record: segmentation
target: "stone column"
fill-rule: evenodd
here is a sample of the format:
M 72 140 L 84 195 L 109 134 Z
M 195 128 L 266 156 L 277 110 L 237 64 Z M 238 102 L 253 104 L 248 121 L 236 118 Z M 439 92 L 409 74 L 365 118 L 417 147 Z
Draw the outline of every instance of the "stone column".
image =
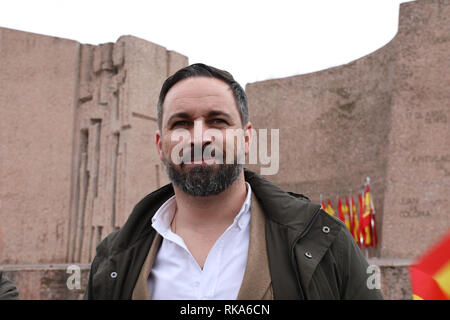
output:
M 97 46 L 81 45 L 80 74 L 73 160 L 71 206 L 69 226 L 70 233 L 66 260 L 74 262 L 90 262 L 95 254 L 95 248 L 104 237 L 124 224 L 135 204 L 147 194 L 168 182 L 160 162 L 155 145 L 155 133 L 157 129 L 156 105 L 162 83 L 173 72 L 187 65 L 187 58 L 153 43 L 131 36 L 123 36 L 115 43 L 108 43 Z

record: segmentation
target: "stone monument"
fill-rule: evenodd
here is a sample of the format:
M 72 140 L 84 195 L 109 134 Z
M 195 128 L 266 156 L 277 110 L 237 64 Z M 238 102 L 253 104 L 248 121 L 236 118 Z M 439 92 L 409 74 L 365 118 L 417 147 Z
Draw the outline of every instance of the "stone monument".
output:
M 367 176 L 372 180 L 371 188 L 376 212 L 376 224 L 379 243 L 376 249 L 370 248 L 367 252 L 371 262 L 385 268 L 384 295 L 395 298 L 411 298 L 406 267 L 450 229 L 450 99 L 450 2 L 433 0 L 401 3 L 398 34 L 388 44 L 371 54 L 345 65 L 309 74 L 252 83 L 246 86 L 250 107 L 251 118 L 256 128 L 279 128 L 280 152 L 280 169 L 277 175 L 267 177 L 285 189 L 308 195 L 314 201 L 318 202 L 321 193 L 335 202 L 336 197 L 360 191 Z

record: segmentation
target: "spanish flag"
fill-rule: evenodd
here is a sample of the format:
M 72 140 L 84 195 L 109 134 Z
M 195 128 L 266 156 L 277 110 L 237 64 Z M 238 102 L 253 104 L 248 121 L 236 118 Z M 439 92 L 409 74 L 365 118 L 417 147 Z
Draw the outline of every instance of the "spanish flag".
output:
M 372 224 L 372 212 L 371 208 L 370 191 L 369 184 L 367 184 L 366 187 L 364 197 L 363 208 L 363 212 L 362 217 L 360 221 L 360 225 L 363 236 L 364 242 L 364 246 L 367 247 L 372 245 L 371 222 Z
M 324 210 L 326 213 L 327 209 L 325 204 L 322 200 L 321 202 L 321 206 L 322 210 Z
M 341 200 L 339 196 L 338 199 L 338 216 L 341 221 L 345 223 L 345 219 L 343 209 L 343 205 Z
M 371 224 L 372 242 L 372 246 L 375 247 L 377 246 L 378 242 L 377 234 L 376 230 L 375 211 L 374 205 L 373 202 L 373 198 L 374 197 L 370 196 L 371 215 Z
M 360 246 L 361 248 L 364 242 L 364 232 L 362 222 L 364 212 L 365 212 L 363 199 L 362 198 L 362 194 L 360 193 L 358 193 L 359 205 L 359 218 L 358 237 Z
M 444 238 L 436 244 L 415 263 L 409 268 L 413 297 L 414 300 L 450 300 L 450 231 Z
M 351 211 L 351 207 L 349 201 L 350 196 L 346 196 L 345 199 L 345 206 L 347 215 L 346 218 L 348 219 L 348 223 L 347 227 L 349 227 L 350 233 L 353 234 L 353 214 Z
M 341 200 L 339 196 L 338 198 L 338 211 L 339 219 L 346 224 L 347 227 L 350 231 L 351 229 L 349 217 L 348 210 L 348 206 L 344 203 Z M 348 203 L 348 200 L 347 201 Z
M 326 212 L 331 215 L 335 217 L 336 217 L 336 214 L 333 208 L 330 200 L 328 198 L 328 203 Z
M 351 233 L 352 229 L 351 220 L 349 211 L 349 207 L 348 196 L 346 196 L 345 203 L 344 205 L 343 203 L 343 209 L 342 209 L 344 214 L 345 220 L 346 221 L 344 221 L 347 227 L 350 231 Z

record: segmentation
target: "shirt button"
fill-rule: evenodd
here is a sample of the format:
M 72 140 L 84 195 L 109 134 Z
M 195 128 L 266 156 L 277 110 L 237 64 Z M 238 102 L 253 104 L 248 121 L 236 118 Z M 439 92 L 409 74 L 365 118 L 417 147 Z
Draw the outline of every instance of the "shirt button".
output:
M 114 278 L 113 279 L 117 277 L 117 272 L 111 272 L 110 276 L 112 277 L 110 278 Z
M 305 252 L 305 256 L 309 259 L 313 258 L 312 257 L 312 254 L 309 252 Z
M 323 232 L 325 233 L 329 233 L 330 232 L 330 228 L 328 226 L 324 226 L 322 229 Z

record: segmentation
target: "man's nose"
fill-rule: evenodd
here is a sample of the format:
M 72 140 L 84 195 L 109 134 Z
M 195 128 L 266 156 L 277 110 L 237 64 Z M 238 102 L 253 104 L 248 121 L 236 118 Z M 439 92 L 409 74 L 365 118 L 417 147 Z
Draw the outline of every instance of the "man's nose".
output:
M 194 126 L 192 138 L 192 143 L 196 148 L 197 146 L 201 148 L 204 146 L 202 145 L 208 144 L 212 142 L 212 137 L 208 135 L 205 135 L 205 131 L 208 129 L 207 126 L 203 120 L 198 120 L 194 121 Z

